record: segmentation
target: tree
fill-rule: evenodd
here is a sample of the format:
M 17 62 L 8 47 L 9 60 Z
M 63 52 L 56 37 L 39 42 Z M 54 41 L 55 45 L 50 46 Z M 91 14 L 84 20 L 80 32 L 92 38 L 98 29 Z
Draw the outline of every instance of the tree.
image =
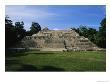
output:
M 79 35 L 83 36 L 87 38 L 88 36 L 88 27 L 86 26 L 80 25 L 78 29 L 77 29 L 79 33 Z
M 11 20 L 10 20 L 8 16 L 6 16 L 5 19 L 5 27 L 8 28 L 13 27 L 13 25 L 11 24 L 13 24 Z
M 15 26 L 14 26 L 12 21 L 10 20 L 8 16 L 6 16 L 5 19 L 5 47 L 8 48 L 12 46 L 19 41 L 25 36 L 25 32 L 26 32 L 23 25 L 25 24 L 22 22 L 15 22 Z
M 96 38 L 95 40 L 97 32 L 96 29 L 87 27 L 87 26 L 80 25 L 78 29 L 77 27 L 77 29 L 73 27 L 73 28 L 70 29 L 77 31 L 75 32 L 79 33 L 80 36 L 83 36 L 87 38 L 94 43 L 95 43 Z
M 7 15 L 5 18 L 5 47 L 7 48 L 13 44 L 14 42 L 13 36 L 14 37 L 15 36 L 14 33 L 14 27 L 13 23 L 9 18 Z
M 96 37 L 97 32 L 96 29 L 92 28 L 88 28 L 88 39 L 94 43 L 95 43 Z
M 22 39 L 26 34 L 26 30 L 24 28 L 24 22 L 23 21 L 21 22 L 15 22 L 16 35 L 16 37 L 18 41 Z
M 31 35 L 37 33 L 41 30 L 41 26 L 37 23 L 36 22 L 32 22 L 32 24 L 30 28 L 30 31 Z
M 99 31 L 97 34 L 96 39 L 96 43 L 99 47 L 106 48 L 106 18 L 104 18 L 101 22 L 100 24 Z

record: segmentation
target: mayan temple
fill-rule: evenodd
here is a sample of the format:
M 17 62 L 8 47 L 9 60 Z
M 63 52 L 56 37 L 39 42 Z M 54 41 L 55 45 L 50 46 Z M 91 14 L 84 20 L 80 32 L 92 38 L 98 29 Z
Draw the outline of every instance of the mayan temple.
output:
M 80 35 L 73 30 L 49 30 L 48 28 L 44 28 L 44 29 L 38 32 L 38 33 L 31 36 L 27 36 L 24 38 L 22 40 L 17 46 L 16 44 L 16 47 L 23 48 L 34 49 L 38 49 L 42 51 L 68 51 L 66 50 L 70 51 L 74 51 L 85 50 L 83 51 L 92 50 L 98 50 L 99 48 L 89 40 L 89 39 L 82 36 L 78 36 Z

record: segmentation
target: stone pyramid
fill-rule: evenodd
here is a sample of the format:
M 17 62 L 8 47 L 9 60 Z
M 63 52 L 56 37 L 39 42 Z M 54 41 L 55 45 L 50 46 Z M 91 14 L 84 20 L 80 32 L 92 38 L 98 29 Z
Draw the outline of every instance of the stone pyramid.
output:
M 16 47 L 23 48 L 34 49 L 38 49 L 42 51 L 78 51 L 85 50 L 83 51 L 92 50 L 98 50 L 99 48 L 89 40 L 89 39 L 82 36 L 78 36 L 80 35 L 73 30 L 54 30 L 44 29 L 42 30 L 38 33 L 31 36 L 27 36 L 24 38 L 22 40 L 17 46 L 16 44 Z

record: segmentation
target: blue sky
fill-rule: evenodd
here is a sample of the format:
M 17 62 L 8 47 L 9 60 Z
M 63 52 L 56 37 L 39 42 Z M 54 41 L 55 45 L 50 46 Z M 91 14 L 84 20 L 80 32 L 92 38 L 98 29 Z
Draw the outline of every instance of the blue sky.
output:
M 78 27 L 80 25 L 84 25 L 94 28 L 98 29 L 99 25 L 100 27 L 100 22 L 106 15 L 106 7 L 103 5 L 7 5 L 5 9 L 5 15 L 8 15 L 13 22 L 13 23 L 19 21 L 23 21 L 25 25 L 24 25 L 26 30 L 29 30 L 30 26 L 31 26 L 32 22 L 37 22 L 43 27 L 41 28 L 48 27 L 50 29 L 58 30 L 67 29 L 73 27 Z

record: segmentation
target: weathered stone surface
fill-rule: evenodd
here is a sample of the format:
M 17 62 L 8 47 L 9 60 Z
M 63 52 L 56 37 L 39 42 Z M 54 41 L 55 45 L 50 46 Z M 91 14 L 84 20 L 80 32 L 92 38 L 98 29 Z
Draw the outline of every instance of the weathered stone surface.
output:
M 45 29 L 43 30 L 42 30 L 38 33 L 31 36 L 27 36 L 24 38 L 22 40 L 17 46 L 16 44 L 16 47 L 25 48 L 32 48 L 36 49 L 34 48 L 38 49 L 37 48 L 41 50 L 41 51 L 45 50 L 43 51 L 75 51 L 86 50 L 84 51 L 89 50 L 98 50 L 99 48 L 89 40 L 87 40 L 89 39 L 82 36 L 78 36 L 80 35 L 73 30 L 51 30 Z

